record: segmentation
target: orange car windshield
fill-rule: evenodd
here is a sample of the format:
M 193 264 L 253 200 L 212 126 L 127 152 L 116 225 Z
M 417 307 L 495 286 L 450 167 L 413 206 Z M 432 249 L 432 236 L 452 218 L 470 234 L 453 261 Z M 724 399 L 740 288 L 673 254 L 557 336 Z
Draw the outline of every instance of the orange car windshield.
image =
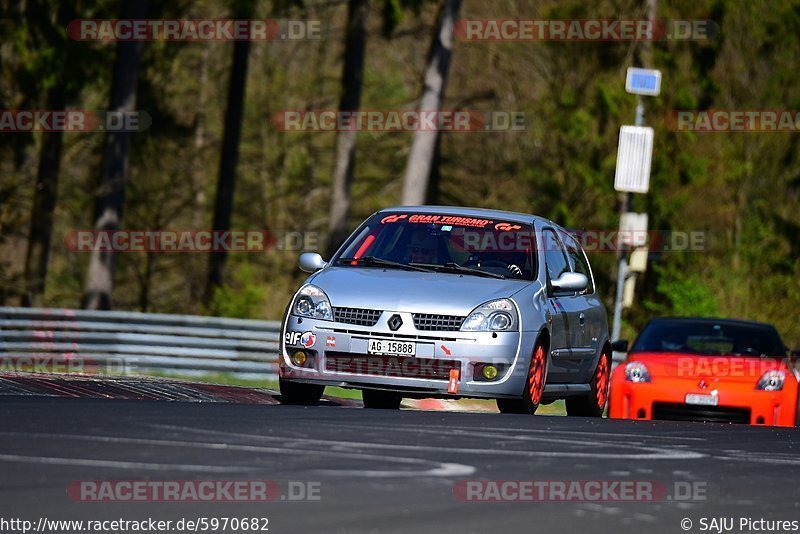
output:
M 696 320 L 656 320 L 647 325 L 632 347 L 631 352 L 674 352 L 718 356 L 785 357 L 785 347 L 774 329 L 766 325 Z

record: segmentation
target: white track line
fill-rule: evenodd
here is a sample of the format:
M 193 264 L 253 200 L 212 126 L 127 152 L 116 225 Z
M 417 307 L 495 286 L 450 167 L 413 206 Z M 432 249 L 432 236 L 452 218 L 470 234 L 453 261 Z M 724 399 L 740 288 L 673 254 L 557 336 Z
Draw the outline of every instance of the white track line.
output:
M 300 454 L 321 454 L 343 458 L 394 463 L 409 465 L 434 466 L 428 469 L 416 470 L 376 471 L 372 470 L 320 470 L 314 472 L 349 475 L 358 472 L 359 476 L 372 477 L 411 477 L 434 476 L 438 477 L 467 476 L 475 473 L 475 468 L 469 465 L 452 463 L 445 463 L 418 458 L 367 454 L 361 452 L 332 450 L 328 447 L 317 449 L 286 447 L 272 447 L 240 444 L 136 438 L 47 433 L 1 432 L 0 435 L 49 439 L 64 439 L 110 443 L 120 443 L 157 446 L 208 449 L 220 451 L 228 451 L 268 453 L 296 456 Z M 189 467 L 205 467 L 218 469 L 222 472 L 231 471 L 251 472 L 256 470 L 252 467 L 197 466 L 182 466 L 182 464 L 137 464 L 142 465 L 163 466 L 165 471 L 174 468 L 179 471 Z M 132 463 L 89 459 L 74 459 L 92 466 L 91 462 L 106 463 L 105 467 L 134 468 L 121 465 Z M 0 454 L 0 461 L 27 461 L 13 459 L 18 458 L 34 459 L 37 457 L 26 457 Z M 277 438 L 281 441 L 295 443 L 292 439 Z
M 376 449 L 408 451 L 441 452 L 460 454 L 492 456 L 509 456 L 528 457 L 610 459 L 691 460 L 707 457 L 705 454 L 684 450 L 671 450 L 658 447 L 632 446 L 646 452 L 640 453 L 630 453 L 620 452 L 610 453 L 555 451 L 510 450 L 488 448 L 445 447 L 434 445 L 411 445 L 384 443 L 370 443 L 350 441 L 317 439 L 282 436 L 266 436 L 236 433 L 166 425 L 152 425 L 156 427 L 212 435 L 221 434 L 231 437 L 239 437 L 267 441 L 279 441 L 285 444 L 292 444 L 304 446 L 315 445 L 322 447 L 338 446 L 361 449 Z M 608 443 L 592 441 L 556 440 L 544 437 L 520 436 L 505 436 L 480 432 L 475 434 L 484 437 L 498 437 L 521 441 L 529 441 L 560 442 L 580 446 L 632 447 L 629 443 Z M 438 430 L 430 433 L 442 434 Z
M 25 463 L 49 465 L 57 465 L 91 467 L 102 467 L 118 469 L 152 470 L 159 471 L 178 471 L 212 473 L 248 472 L 250 468 L 186 464 L 165 464 L 94 459 L 90 458 L 76 458 L 29 456 L 10 454 L 0 454 L 0 461 L 18 463 Z

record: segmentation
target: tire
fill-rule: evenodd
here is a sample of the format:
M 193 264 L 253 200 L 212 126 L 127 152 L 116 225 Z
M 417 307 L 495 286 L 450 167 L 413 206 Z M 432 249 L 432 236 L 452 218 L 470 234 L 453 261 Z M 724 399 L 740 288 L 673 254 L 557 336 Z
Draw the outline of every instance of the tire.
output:
M 321 385 L 300 383 L 279 379 L 280 399 L 281 404 L 293 405 L 316 406 L 319 402 L 324 391 L 325 386 Z
M 567 415 L 572 416 L 597 417 L 602 417 L 609 400 L 610 370 L 611 365 L 610 350 L 604 349 L 597 366 L 594 372 L 590 383 L 591 389 L 591 393 L 580 397 L 568 398 L 565 400 Z
M 516 399 L 497 399 L 498 410 L 502 413 L 525 414 L 534 414 L 542 400 L 546 376 L 547 366 L 547 346 L 543 341 L 538 340 L 534 348 L 525 384 L 525 389 L 522 398 Z
M 395 410 L 399 409 L 402 398 L 399 394 L 376 390 L 364 389 L 366 390 L 362 390 L 362 399 L 365 408 L 372 409 L 380 409 Z

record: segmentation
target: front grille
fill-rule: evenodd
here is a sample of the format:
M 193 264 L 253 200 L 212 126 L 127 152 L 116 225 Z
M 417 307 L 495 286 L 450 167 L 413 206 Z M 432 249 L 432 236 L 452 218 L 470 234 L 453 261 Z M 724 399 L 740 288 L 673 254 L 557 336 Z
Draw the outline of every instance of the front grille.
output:
M 417 330 L 428 331 L 445 330 L 443 331 L 451 330 L 449 331 L 459 330 L 465 318 L 462 316 L 444 315 L 438 314 L 412 313 L 414 324 Z
M 369 355 L 327 351 L 325 361 L 325 370 L 330 372 L 356 374 L 371 376 L 399 377 L 448 381 L 451 369 L 456 369 L 460 371 L 461 363 L 457 360 L 422 358 L 403 356 Z
M 652 419 L 657 420 L 688 421 L 699 421 L 729 423 L 749 424 L 751 417 L 751 410 L 747 408 L 724 407 L 714 406 L 699 406 L 676 403 L 663 403 L 658 402 L 653 403 L 652 414 Z
M 337 322 L 371 327 L 375 325 L 382 314 L 382 310 L 377 310 L 357 308 L 337 307 L 333 307 L 334 319 Z

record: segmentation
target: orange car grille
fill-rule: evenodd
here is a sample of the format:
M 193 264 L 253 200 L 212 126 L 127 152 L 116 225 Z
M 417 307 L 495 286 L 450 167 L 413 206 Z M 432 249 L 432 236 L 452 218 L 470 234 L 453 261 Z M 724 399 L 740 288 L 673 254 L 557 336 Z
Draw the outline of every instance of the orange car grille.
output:
M 743 408 L 712 406 L 700 406 L 688 405 L 677 403 L 668 403 L 654 402 L 652 409 L 652 419 L 659 420 L 688 421 L 699 421 L 733 423 L 750 424 L 751 410 L 747 408 Z

